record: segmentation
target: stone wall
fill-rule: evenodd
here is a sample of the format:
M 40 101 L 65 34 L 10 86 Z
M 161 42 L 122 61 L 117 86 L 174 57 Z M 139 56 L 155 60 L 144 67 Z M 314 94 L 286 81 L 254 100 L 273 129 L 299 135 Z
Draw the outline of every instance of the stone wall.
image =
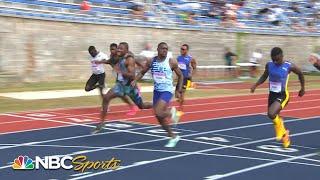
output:
M 176 56 L 179 52 L 180 45 L 184 43 L 190 44 L 191 50 L 191 54 L 199 61 L 199 65 L 224 65 L 223 55 L 225 47 L 230 47 L 232 50 L 240 55 L 240 62 L 246 62 L 254 49 L 258 48 L 263 50 L 264 56 L 264 63 L 269 60 L 270 49 L 275 46 L 281 47 L 285 52 L 286 58 L 291 59 L 299 65 L 305 64 L 309 53 L 313 51 L 316 46 L 320 44 L 320 37 L 314 37 L 278 36 L 238 33 L 195 31 L 186 31 L 170 29 L 163 29 L 101 25 L 47 21 L 8 17 L 0 16 L 0 22 L 1 26 L 0 31 L 0 71 L 7 72 L 16 76 L 18 81 L 52 81 L 61 80 L 66 81 L 81 80 L 85 80 L 91 75 L 87 49 L 92 44 L 102 51 L 108 54 L 108 45 L 113 42 L 127 41 L 130 45 L 130 49 L 135 53 L 139 53 L 143 48 L 146 42 L 152 43 L 154 51 L 159 42 L 164 41 L 168 43 L 170 50 Z

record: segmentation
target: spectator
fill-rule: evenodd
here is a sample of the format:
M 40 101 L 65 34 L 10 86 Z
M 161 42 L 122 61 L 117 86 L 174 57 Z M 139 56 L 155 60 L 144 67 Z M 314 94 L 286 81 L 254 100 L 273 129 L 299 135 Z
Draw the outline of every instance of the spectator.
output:
M 291 29 L 295 30 L 296 31 L 303 31 L 304 29 L 298 19 L 295 18 L 291 20 L 291 26 L 290 24 Z
M 134 19 L 147 20 L 147 16 L 146 18 L 145 13 L 144 4 L 139 2 L 140 3 L 136 2 L 135 2 L 133 6 L 130 9 L 132 10 L 131 14 L 132 12 L 132 18 Z
M 224 58 L 227 66 L 234 66 L 237 59 L 237 55 L 231 52 L 230 48 L 226 47 L 228 48 L 225 48 L 225 51 Z M 236 73 L 235 68 L 228 67 L 230 68 L 227 68 L 229 76 L 231 76 L 235 77 L 236 75 Z
M 184 23 L 191 24 L 196 24 L 196 22 L 194 20 L 195 13 L 193 12 L 182 12 L 180 15 L 180 16 Z
M 316 32 L 317 30 L 315 26 L 314 20 L 308 20 L 306 24 L 306 31 L 311 32 Z
M 290 7 L 287 9 L 291 9 L 293 12 L 298 13 L 300 14 L 301 12 L 299 9 L 298 3 L 296 2 L 292 2 Z
M 140 62 L 144 67 L 149 59 L 150 60 L 157 55 L 157 52 L 156 51 L 152 51 L 152 45 L 150 43 L 146 43 L 144 48 L 138 56 L 135 57 L 137 57 L 136 60 L 140 60 L 142 62 Z M 150 71 L 148 71 L 144 76 L 142 79 L 145 80 L 152 80 L 152 76 Z
M 249 62 L 253 64 L 252 65 L 250 68 L 250 76 L 252 77 L 256 77 L 256 76 L 258 72 L 258 68 L 257 68 L 259 65 L 262 59 L 262 51 L 260 49 L 256 49 L 252 54 L 251 58 L 250 58 Z
M 237 26 L 237 11 L 236 13 L 238 6 L 231 4 L 227 4 L 226 7 L 223 8 L 223 12 L 221 25 L 225 27 L 232 27 Z
M 271 20 L 270 22 L 274 25 L 279 26 L 280 24 L 280 22 L 284 22 L 284 23 L 288 24 L 289 22 L 288 18 L 284 15 L 284 10 L 280 7 L 277 5 L 272 5 L 270 9 L 271 11 L 271 15 L 269 15 L 270 20 Z
M 82 11 L 90 11 L 91 8 L 87 1 L 88 0 L 85 0 L 81 3 L 80 8 Z
M 305 7 L 311 9 L 315 9 L 317 5 L 317 0 L 309 0 L 309 1 L 306 5 Z
M 279 20 L 276 16 L 276 14 L 271 11 L 268 11 L 267 20 L 268 22 L 275 26 L 279 26 L 280 25 L 280 21 Z
M 144 49 L 139 55 L 145 56 L 146 58 L 150 59 L 154 57 L 155 55 L 156 57 L 156 52 L 154 51 L 152 51 L 152 45 L 150 43 L 146 43 Z

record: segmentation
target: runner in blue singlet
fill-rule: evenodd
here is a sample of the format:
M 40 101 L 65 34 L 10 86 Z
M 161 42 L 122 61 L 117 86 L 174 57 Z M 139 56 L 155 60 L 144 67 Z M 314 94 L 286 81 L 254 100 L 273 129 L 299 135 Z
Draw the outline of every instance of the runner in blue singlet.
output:
M 265 81 L 269 76 L 269 87 L 268 110 L 268 117 L 273 120 L 276 136 L 276 140 L 282 140 L 283 146 L 285 148 L 289 147 L 291 143 L 289 136 L 289 130 L 286 129 L 284 125 L 283 120 L 279 115 L 280 111 L 286 106 L 289 100 L 288 84 L 289 78 L 289 73 L 293 72 L 298 75 L 301 86 L 301 89 L 298 94 L 301 98 L 305 92 L 305 86 L 304 77 L 300 69 L 295 65 L 289 61 L 283 61 L 283 53 L 280 47 L 276 47 L 272 49 L 271 54 L 272 61 L 268 62 L 265 67 L 265 71 L 258 81 L 251 87 L 251 92 L 253 93 L 257 87 Z
M 178 64 L 180 69 L 182 72 L 184 77 L 183 80 L 183 85 L 181 101 L 179 101 L 180 105 L 180 111 L 183 111 L 183 107 L 185 94 L 186 89 L 191 87 L 192 76 L 195 72 L 197 64 L 195 59 L 190 55 L 188 54 L 189 50 L 189 45 L 187 44 L 183 44 L 181 47 L 180 51 L 181 55 L 177 57 Z

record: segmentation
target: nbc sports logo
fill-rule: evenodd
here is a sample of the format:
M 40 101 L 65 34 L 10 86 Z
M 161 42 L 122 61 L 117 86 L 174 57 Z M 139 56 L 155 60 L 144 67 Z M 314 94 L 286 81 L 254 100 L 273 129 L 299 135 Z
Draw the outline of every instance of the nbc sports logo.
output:
M 27 156 L 22 156 L 22 155 L 20 156 L 15 159 L 13 165 L 12 163 L 12 168 L 18 170 L 33 170 L 34 168 L 33 160 Z
M 89 161 L 86 156 L 80 155 L 81 156 L 72 157 L 67 155 L 63 156 L 53 155 L 55 156 L 45 156 L 42 158 L 36 155 L 34 160 L 33 160 L 27 156 L 23 156 L 21 155 L 16 158 L 15 159 L 11 167 L 15 170 L 37 170 L 41 169 L 48 170 L 54 170 L 62 168 L 66 170 L 70 170 L 70 169 L 74 168 L 75 171 L 79 171 L 84 172 L 85 170 L 92 169 L 104 169 L 102 170 L 110 169 L 114 170 L 118 168 L 120 165 L 121 160 L 119 160 L 115 158 L 114 157 L 109 160 L 101 161 Z
M 70 161 L 71 162 L 73 158 L 70 156 L 66 156 L 62 157 L 58 156 L 45 156 L 44 158 L 38 157 L 40 156 L 35 156 L 35 159 L 33 160 L 27 156 L 25 156 L 19 155 L 14 161 L 12 165 L 12 168 L 16 170 L 31 170 L 36 169 L 37 171 L 41 167 L 44 169 L 58 169 L 62 167 L 62 168 L 67 169 L 71 169 L 73 168 L 72 164 L 70 165 L 66 165 L 66 161 Z

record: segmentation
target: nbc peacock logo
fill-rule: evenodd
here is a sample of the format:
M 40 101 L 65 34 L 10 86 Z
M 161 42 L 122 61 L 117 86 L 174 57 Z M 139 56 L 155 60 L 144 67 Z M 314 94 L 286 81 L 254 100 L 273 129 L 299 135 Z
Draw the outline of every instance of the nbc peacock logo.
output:
M 23 156 L 21 155 L 17 157 L 14 161 L 12 165 L 12 168 L 16 170 L 33 170 L 34 168 L 34 164 L 32 159 L 27 156 Z

